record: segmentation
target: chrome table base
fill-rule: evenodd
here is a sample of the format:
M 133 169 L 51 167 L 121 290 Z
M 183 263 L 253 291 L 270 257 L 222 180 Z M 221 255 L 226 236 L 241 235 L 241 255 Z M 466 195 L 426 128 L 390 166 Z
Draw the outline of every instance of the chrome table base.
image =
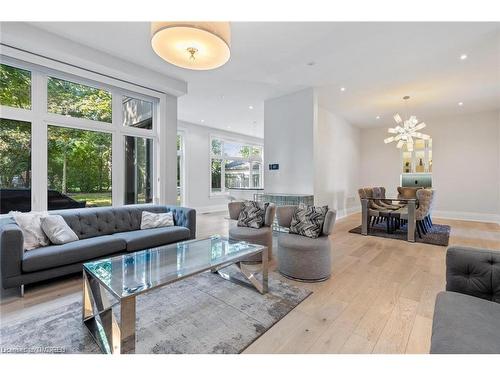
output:
M 102 351 L 109 354 L 114 353 L 135 353 L 135 327 L 136 311 L 135 296 L 127 297 L 113 303 L 108 298 L 106 290 L 100 282 L 90 273 L 85 270 L 83 270 L 83 322 Z M 113 313 L 113 307 L 120 304 L 120 320 L 118 321 Z
M 262 279 L 260 282 L 257 277 L 258 272 L 252 272 L 247 269 L 244 263 L 240 262 L 235 263 L 242 275 L 262 294 L 268 293 L 268 250 L 266 247 L 262 252 Z M 223 278 L 232 282 L 248 287 L 249 285 L 243 281 L 233 277 L 230 275 L 221 271 L 221 269 L 212 269 L 212 272 L 217 274 Z
M 104 353 L 110 354 L 119 353 L 135 353 L 136 329 L 135 331 L 136 313 L 136 300 L 135 295 L 128 296 L 120 299 L 117 298 L 115 302 L 111 302 L 108 297 L 108 290 L 100 281 L 84 268 L 83 275 L 83 301 L 82 318 L 85 325 L 96 342 Z M 258 272 L 250 272 L 245 265 L 238 261 L 234 263 L 239 269 L 244 277 L 262 294 L 268 293 L 268 248 L 262 249 L 262 276 L 260 282 L 256 276 Z M 211 271 L 217 273 L 222 277 L 233 282 L 247 286 L 250 285 L 220 271 L 223 268 L 216 268 Z M 112 308 L 119 305 L 120 309 L 120 319 L 117 319 Z

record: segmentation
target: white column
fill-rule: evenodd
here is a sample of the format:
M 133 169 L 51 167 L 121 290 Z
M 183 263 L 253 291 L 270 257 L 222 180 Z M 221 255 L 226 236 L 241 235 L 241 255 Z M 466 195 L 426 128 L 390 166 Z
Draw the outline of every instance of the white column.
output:
M 32 71 L 32 109 L 33 113 L 32 130 L 32 137 L 31 141 L 32 145 L 31 164 L 32 175 L 31 186 L 32 211 L 47 211 L 48 205 L 47 158 L 47 124 L 43 119 L 47 111 L 47 77 L 37 71 Z
M 158 145 L 156 153 L 159 160 L 157 164 L 157 175 L 159 204 L 175 205 L 177 193 L 176 182 L 176 176 L 177 170 L 176 166 L 177 154 L 176 146 L 177 124 L 177 97 L 166 94 L 161 98 L 159 107 Z

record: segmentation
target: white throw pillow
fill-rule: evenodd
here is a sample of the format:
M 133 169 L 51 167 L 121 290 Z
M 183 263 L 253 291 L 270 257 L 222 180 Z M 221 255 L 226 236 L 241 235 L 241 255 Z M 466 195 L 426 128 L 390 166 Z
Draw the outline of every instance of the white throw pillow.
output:
M 172 212 L 164 213 L 155 213 L 144 211 L 142 213 L 141 224 L 140 229 L 147 229 L 163 227 L 174 226 L 173 214 Z
M 41 219 L 41 225 L 42 229 L 47 236 L 53 244 L 59 245 L 79 240 L 78 236 L 74 232 L 68 225 L 64 219 L 61 215 L 49 215 Z
M 48 238 L 45 234 L 41 227 L 41 219 L 47 216 L 47 212 L 35 212 L 23 213 L 16 211 L 8 212 L 14 219 L 22 231 L 24 240 L 24 250 L 31 250 L 42 246 L 46 246 L 50 244 L 50 242 Z

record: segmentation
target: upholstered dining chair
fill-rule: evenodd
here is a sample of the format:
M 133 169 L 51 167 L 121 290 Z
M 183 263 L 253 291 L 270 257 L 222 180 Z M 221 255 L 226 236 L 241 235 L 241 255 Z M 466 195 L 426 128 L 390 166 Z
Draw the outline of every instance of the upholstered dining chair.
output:
M 385 187 L 373 187 L 372 189 L 373 197 L 377 199 L 374 201 L 377 205 L 387 209 L 394 210 L 401 208 L 405 204 L 399 204 L 389 203 L 388 201 L 384 201 L 385 198 L 386 200 L 386 191 Z
M 416 194 L 418 190 L 422 189 L 422 187 L 399 187 L 397 188 L 398 194 L 398 199 L 413 199 L 417 198 L 417 194 Z
M 271 260 L 273 251 L 273 241 L 272 226 L 274 221 L 276 210 L 275 204 L 269 203 L 265 213 L 264 225 L 260 228 L 256 229 L 254 228 L 234 226 L 229 229 L 229 238 L 235 240 L 244 241 L 268 247 L 268 259 Z M 230 219 L 234 220 L 238 220 L 241 211 L 243 207 L 243 202 L 239 201 L 228 202 L 228 207 Z M 259 262 L 263 259 L 260 254 L 259 254 L 248 257 L 245 261 L 250 262 Z
M 435 190 L 425 188 L 421 188 L 416 190 L 416 198 L 418 201 L 418 207 L 415 212 L 416 224 L 416 228 L 419 238 L 422 238 L 422 234 L 427 234 L 430 229 L 433 226 L 431 217 L 434 204 L 435 200 Z M 404 221 L 408 220 L 408 212 L 407 207 L 405 207 L 393 212 L 395 215 L 399 214 L 399 218 Z
M 326 214 L 321 235 L 317 238 L 311 238 L 300 235 L 281 232 L 278 237 L 278 270 L 284 276 L 291 279 L 308 282 L 316 282 L 323 281 L 329 278 L 331 274 L 331 240 L 329 236 L 332 233 L 336 217 L 336 211 L 330 209 Z M 278 225 L 285 228 L 290 228 L 292 218 L 297 206 L 277 206 L 277 213 Z
M 382 206 L 376 203 L 378 202 L 372 199 L 374 196 L 373 188 L 366 187 L 358 189 L 358 193 L 361 203 L 363 199 L 369 199 L 368 204 L 368 221 L 371 226 L 373 226 L 381 221 L 386 221 L 389 217 L 392 210 L 387 207 Z

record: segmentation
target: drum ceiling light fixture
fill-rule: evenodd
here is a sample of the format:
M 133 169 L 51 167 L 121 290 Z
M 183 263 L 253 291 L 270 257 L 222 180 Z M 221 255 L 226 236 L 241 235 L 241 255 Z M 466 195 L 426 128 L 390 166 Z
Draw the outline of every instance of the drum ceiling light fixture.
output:
M 417 132 L 427 126 L 424 122 L 419 122 L 415 115 L 411 115 L 408 119 L 403 121 L 400 115 L 397 113 L 393 116 L 395 121 L 398 125 L 394 128 L 388 128 L 388 133 L 397 135 L 389 137 L 383 141 L 387 144 L 397 140 L 397 148 L 402 148 L 405 143 L 409 152 L 413 151 L 414 142 L 413 138 L 416 138 L 425 140 L 429 140 L 431 136 Z M 410 99 L 409 95 L 402 98 L 406 101 Z
M 231 34 L 229 22 L 151 22 L 151 41 L 152 47 L 156 54 L 166 61 L 179 67 L 194 70 L 208 70 L 217 68 L 225 64 L 230 59 L 230 40 Z

